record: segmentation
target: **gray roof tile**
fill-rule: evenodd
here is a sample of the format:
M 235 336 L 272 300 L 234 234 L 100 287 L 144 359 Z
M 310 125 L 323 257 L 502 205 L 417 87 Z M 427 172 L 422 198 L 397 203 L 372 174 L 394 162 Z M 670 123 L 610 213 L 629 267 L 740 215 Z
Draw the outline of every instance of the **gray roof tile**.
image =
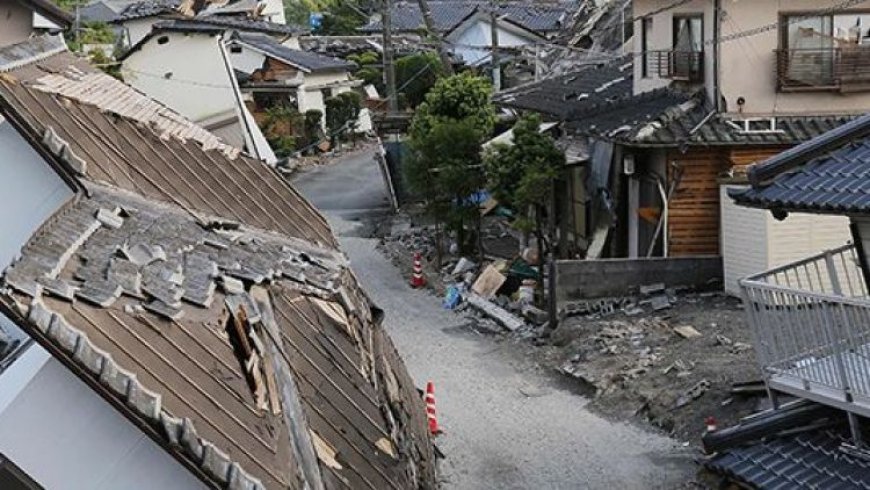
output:
M 512 88 L 495 94 L 492 101 L 501 106 L 524 110 L 530 110 L 544 114 L 560 120 L 567 120 L 574 114 L 580 114 L 594 107 L 631 96 L 633 79 L 631 72 L 632 66 L 628 59 L 624 58 L 619 62 L 583 67 L 573 72 Z
M 576 6 L 573 2 L 554 3 L 511 2 L 499 4 L 499 12 L 508 20 L 515 23 L 528 30 L 540 33 L 547 33 L 559 30 Z M 489 3 L 481 1 L 434 1 L 429 3 L 435 29 L 440 32 L 446 32 L 452 30 L 478 9 L 488 7 Z M 398 2 L 391 9 L 393 29 L 397 31 L 416 31 L 424 28 L 424 23 L 418 4 L 414 2 Z M 373 20 L 359 30 L 366 32 L 378 32 L 382 30 L 381 20 Z
M 704 464 L 707 469 L 727 477 L 737 483 L 763 489 L 813 489 L 817 488 L 832 489 L 870 489 L 870 463 L 850 455 L 840 450 L 840 446 L 845 440 L 842 435 L 833 431 L 821 430 L 814 432 L 774 438 L 742 447 L 734 448 L 718 453 Z
M 239 34 L 234 38 L 233 42 L 251 47 L 285 63 L 298 67 L 305 71 L 313 72 L 343 70 L 349 70 L 355 67 L 354 63 L 339 59 L 314 53 L 292 49 L 278 42 L 269 36 L 257 34 Z

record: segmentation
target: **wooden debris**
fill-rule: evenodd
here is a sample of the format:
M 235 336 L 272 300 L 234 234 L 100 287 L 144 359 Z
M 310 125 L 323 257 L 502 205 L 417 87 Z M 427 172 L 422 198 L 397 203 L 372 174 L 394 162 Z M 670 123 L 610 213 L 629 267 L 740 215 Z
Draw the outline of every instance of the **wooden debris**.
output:
M 490 299 L 494 297 L 506 280 L 505 276 L 496 270 L 496 268 L 491 265 L 489 265 L 478 278 L 472 287 L 473 291 L 485 299 Z
M 318 457 L 323 464 L 333 469 L 340 470 L 344 467 L 337 461 L 337 451 L 324 440 L 315 432 L 313 430 L 309 430 L 310 436 L 311 434 L 313 444 Z

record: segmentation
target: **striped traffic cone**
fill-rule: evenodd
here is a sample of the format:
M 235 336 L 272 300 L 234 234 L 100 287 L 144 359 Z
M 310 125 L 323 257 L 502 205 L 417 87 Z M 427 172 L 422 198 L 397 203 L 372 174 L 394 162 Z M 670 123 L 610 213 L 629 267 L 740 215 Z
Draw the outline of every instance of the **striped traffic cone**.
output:
M 442 432 L 438 425 L 435 405 L 434 384 L 432 381 L 428 381 L 426 388 L 425 401 L 428 424 L 431 435 L 436 436 L 442 433 Z
M 419 251 L 414 253 L 413 269 L 412 276 L 410 282 L 411 287 L 416 288 L 420 288 L 426 286 L 426 281 L 423 275 L 422 265 L 421 260 L 421 254 Z

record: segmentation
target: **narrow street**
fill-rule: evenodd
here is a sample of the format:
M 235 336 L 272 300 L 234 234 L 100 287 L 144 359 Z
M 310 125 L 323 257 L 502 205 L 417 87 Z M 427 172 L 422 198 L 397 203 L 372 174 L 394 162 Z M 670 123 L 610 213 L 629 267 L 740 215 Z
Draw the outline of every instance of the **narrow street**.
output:
M 359 225 L 368 216 L 381 216 L 386 202 L 381 177 L 369 151 L 297 175 L 296 187 L 328 214 L 365 288 L 386 314 L 386 326 L 417 383 L 422 386 L 428 379 L 435 382 L 439 420 L 445 432 L 437 441 L 447 458 L 441 465 L 444 488 L 467 489 L 589 489 L 610 488 L 641 489 L 678 487 L 696 470 L 685 449 L 674 441 L 627 424 L 611 422 L 588 410 L 586 399 L 563 386 L 557 379 L 517 354 L 514 343 L 480 335 L 465 326 L 465 318 L 441 308 L 439 299 L 427 292 L 410 289 L 394 266 L 376 249 L 377 239 L 360 236 Z

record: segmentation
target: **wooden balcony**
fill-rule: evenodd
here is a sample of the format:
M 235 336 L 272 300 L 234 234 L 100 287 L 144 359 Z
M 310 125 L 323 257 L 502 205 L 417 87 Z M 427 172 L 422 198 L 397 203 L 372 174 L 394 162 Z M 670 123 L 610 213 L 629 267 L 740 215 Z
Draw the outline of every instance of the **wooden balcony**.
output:
M 647 53 L 647 60 L 649 73 L 656 74 L 660 78 L 668 79 L 693 83 L 699 83 L 704 81 L 704 51 L 670 51 L 651 51 Z
M 744 279 L 740 283 L 759 363 L 768 388 L 775 392 L 783 392 L 865 416 L 870 416 L 870 298 L 855 246 L 848 245 L 843 247 Z
M 850 92 L 870 90 L 870 46 L 857 46 L 842 48 L 798 49 L 776 50 L 777 89 L 782 92 L 797 91 L 831 91 Z

